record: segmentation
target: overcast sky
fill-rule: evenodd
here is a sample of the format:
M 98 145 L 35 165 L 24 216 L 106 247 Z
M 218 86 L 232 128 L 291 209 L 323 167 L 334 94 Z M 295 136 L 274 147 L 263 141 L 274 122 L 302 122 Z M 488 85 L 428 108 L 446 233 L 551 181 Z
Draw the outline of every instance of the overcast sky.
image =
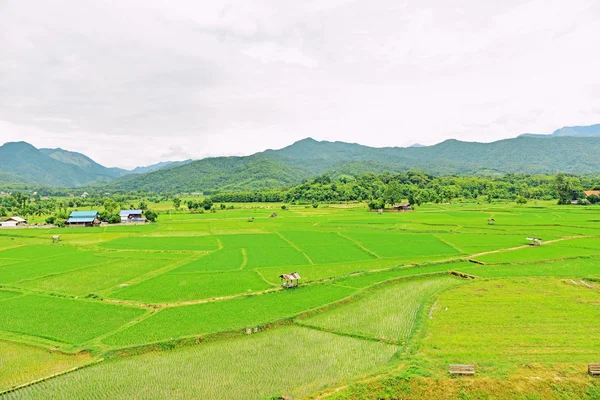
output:
M 106 166 L 134 167 L 160 161 L 211 156 L 249 154 L 269 148 L 280 148 L 305 137 L 352 142 L 373 146 L 407 146 L 414 143 L 433 144 L 448 138 L 476 141 L 492 141 L 526 132 L 548 133 L 562 126 L 600 123 L 600 0 L 525 0 L 521 1 L 443 0 L 294 0 L 132 0 L 0 0 L 0 142 L 24 140 L 38 147 L 58 147 L 83 152 Z

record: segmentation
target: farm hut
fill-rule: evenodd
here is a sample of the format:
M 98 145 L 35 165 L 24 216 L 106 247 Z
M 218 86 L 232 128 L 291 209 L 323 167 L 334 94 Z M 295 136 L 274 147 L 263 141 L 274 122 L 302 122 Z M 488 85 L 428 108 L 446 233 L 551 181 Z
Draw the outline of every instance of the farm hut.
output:
M 17 216 L 7 218 L 4 222 L 0 222 L 0 226 L 5 227 L 16 227 L 20 225 L 24 225 L 28 222 L 26 220 L 22 218 Z
M 489 226 L 490 225 L 494 225 L 495 223 L 495 219 L 493 218 L 489 218 L 487 222 Z
M 120 213 L 121 223 L 127 222 L 146 222 L 146 218 L 143 217 L 143 210 L 121 210 Z
M 65 222 L 70 226 L 94 226 L 100 224 L 99 215 L 98 211 L 95 210 L 91 211 L 74 211 L 70 213 L 69 219 Z
M 294 288 L 299 286 L 299 281 L 301 278 L 298 272 L 294 272 L 290 274 L 284 274 L 280 275 L 280 278 L 282 282 L 282 286 L 285 288 Z
M 590 190 L 588 191 L 584 191 L 585 196 L 588 197 L 593 196 L 591 195 L 600 196 L 600 190 Z
M 394 210 L 392 211 L 400 211 L 398 212 L 406 211 L 410 211 L 412 210 L 411 205 L 410 203 L 404 203 L 400 204 L 394 204 L 392 209 Z
M 276 218 L 277 216 L 277 212 L 276 214 L 275 212 L 271 214 L 270 217 L 271 218 Z
M 526 239 L 530 242 L 529 245 L 534 246 L 540 246 L 542 243 L 542 239 L 540 238 L 528 238 Z

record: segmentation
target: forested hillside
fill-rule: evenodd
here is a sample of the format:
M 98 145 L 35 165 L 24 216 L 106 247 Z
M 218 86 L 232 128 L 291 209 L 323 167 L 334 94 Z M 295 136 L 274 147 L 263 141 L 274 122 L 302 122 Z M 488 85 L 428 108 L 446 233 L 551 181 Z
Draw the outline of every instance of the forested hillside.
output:
M 334 177 L 345 175 L 357 176 L 366 173 L 400 172 L 410 170 L 419 170 L 434 174 L 500 175 L 506 173 L 540 174 L 561 172 L 587 174 L 600 171 L 600 137 L 556 137 L 549 139 L 541 139 L 533 137 L 521 137 L 489 143 L 462 142 L 457 140 L 448 140 L 435 146 L 403 148 L 376 148 L 341 142 L 322 142 L 311 139 L 305 139 L 279 150 L 269 150 L 247 157 L 225 157 L 200 160 L 186 165 L 144 175 L 120 178 L 108 186 L 114 190 L 129 191 L 144 190 L 160 192 L 192 192 L 222 190 L 249 190 L 288 186 L 324 173 Z

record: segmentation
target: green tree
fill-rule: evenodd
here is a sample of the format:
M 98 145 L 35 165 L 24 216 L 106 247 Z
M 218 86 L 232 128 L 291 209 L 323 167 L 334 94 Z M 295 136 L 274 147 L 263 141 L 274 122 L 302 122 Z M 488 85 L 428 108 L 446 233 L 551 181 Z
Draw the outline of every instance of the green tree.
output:
M 113 214 L 119 209 L 119 205 L 112 199 L 106 199 L 103 204 L 105 211 L 109 214 Z
M 213 202 L 211 198 L 209 197 L 205 197 L 207 198 L 204 198 L 201 204 L 202 208 L 203 208 L 208 211 L 209 210 L 212 208 L 213 204 Z
M 516 204 L 521 205 L 527 204 L 527 200 L 526 198 L 522 196 L 518 196 L 516 199 Z
M 397 181 L 390 181 L 384 193 L 383 200 L 384 198 L 385 203 L 391 204 L 392 206 L 398 202 L 402 197 L 402 189 L 400 185 Z
M 157 220 L 158 216 L 159 215 L 155 212 L 151 210 L 146 210 L 144 215 L 147 220 L 151 222 L 155 222 Z
M 178 210 L 180 208 L 181 204 L 181 199 L 177 197 L 173 199 L 173 204 L 175 209 Z

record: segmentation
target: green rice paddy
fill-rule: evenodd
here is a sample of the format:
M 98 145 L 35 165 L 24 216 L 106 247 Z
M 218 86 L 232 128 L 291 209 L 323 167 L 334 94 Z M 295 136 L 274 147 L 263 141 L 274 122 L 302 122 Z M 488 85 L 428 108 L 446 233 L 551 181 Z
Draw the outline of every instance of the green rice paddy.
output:
M 0 367 L 0 392 L 91 361 L 99 364 L 4 394 L 9 398 L 77 398 L 93 392 L 105 397 L 261 399 L 286 394 L 301 398 L 361 380 L 366 374 L 393 373 L 415 365 L 410 374 L 417 379 L 444 376 L 448 363 L 477 363 L 479 377 L 509 376 L 525 364 L 559 365 L 576 370 L 586 363 L 600 362 L 598 321 L 600 317 L 600 224 L 595 207 L 487 205 L 430 205 L 409 213 L 368 213 L 363 205 L 323 206 L 317 209 L 293 206 L 286 210 L 264 204 L 257 208 L 241 208 L 203 214 L 176 213 L 150 225 L 55 229 L 23 229 L 0 231 Z M 300 288 L 282 290 L 279 275 L 297 271 L 302 277 Z M 542 237 L 543 246 L 529 246 L 526 237 Z M 49 236 L 60 233 L 63 242 L 53 244 Z M 471 275 L 474 279 L 451 276 L 450 271 Z M 497 221 L 493 226 L 486 223 L 491 216 Z M 268 218 L 275 209 L 279 217 Z

